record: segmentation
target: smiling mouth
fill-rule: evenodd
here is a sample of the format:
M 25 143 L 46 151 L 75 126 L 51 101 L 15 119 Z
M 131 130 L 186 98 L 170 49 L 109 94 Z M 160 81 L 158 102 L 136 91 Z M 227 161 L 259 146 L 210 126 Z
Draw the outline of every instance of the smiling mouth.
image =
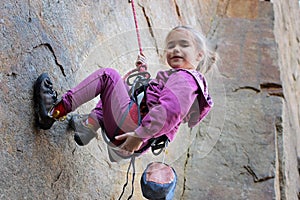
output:
M 170 59 L 182 59 L 182 57 L 178 56 L 174 56 Z

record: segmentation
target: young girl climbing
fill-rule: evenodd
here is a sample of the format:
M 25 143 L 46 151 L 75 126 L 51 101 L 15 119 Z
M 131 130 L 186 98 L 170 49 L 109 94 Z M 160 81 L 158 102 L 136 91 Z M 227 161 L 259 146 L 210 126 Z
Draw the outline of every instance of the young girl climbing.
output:
M 40 128 L 45 129 L 49 129 L 55 121 L 63 118 L 69 113 L 73 111 L 81 105 L 100 95 L 100 100 L 96 106 L 89 115 L 83 116 L 74 115 L 69 122 L 75 131 L 75 142 L 80 145 L 85 145 L 97 135 L 96 131 L 100 128 L 106 132 L 105 136 L 109 141 L 118 146 L 113 152 L 123 157 L 130 157 L 136 152 L 142 153 L 150 140 L 163 135 L 167 136 L 168 140 L 172 141 L 181 123 L 188 123 L 188 127 L 193 127 L 207 115 L 213 104 L 212 100 L 209 95 L 206 80 L 199 70 L 206 70 L 213 65 L 216 60 L 216 54 L 212 53 L 207 47 L 205 37 L 191 28 L 184 26 L 178 26 L 171 30 L 166 38 L 166 46 L 165 50 L 166 60 L 171 69 L 158 72 L 156 78 L 150 80 L 146 88 L 144 97 L 142 102 L 141 109 L 137 109 L 137 105 L 133 103 L 128 91 L 128 87 L 117 71 L 110 68 L 101 68 L 90 75 L 75 87 L 64 93 L 59 101 L 57 95 L 53 88 L 51 80 L 46 73 L 40 75 L 35 84 L 34 92 L 36 105 L 37 123 Z M 144 57 L 140 56 L 138 60 L 138 64 L 145 65 Z M 141 112 L 141 120 L 139 123 L 137 112 Z

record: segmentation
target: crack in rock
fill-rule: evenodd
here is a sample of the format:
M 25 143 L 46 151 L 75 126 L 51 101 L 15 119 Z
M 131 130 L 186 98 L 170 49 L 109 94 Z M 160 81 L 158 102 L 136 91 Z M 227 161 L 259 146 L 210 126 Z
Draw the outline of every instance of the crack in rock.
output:
M 269 95 L 273 96 L 277 96 L 285 98 L 284 97 L 282 87 L 282 85 L 275 83 L 263 83 L 259 85 L 261 86 L 260 87 L 262 91 L 266 91 Z
M 232 91 L 234 92 L 238 92 L 240 90 L 252 90 L 256 92 L 257 93 L 261 92 L 262 91 L 254 87 L 250 86 L 243 86 L 238 88 L 237 88 Z
M 154 32 L 152 28 L 152 25 L 150 17 L 148 16 L 146 10 L 144 6 L 139 3 L 138 5 L 142 8 L 142 11 L 148 26 L 149 32 L 151 36 L 154 40 L 155 44 L 155 47 L 157 55 L 159 55 L 159 52 L 157 42 L 155 37 Z
M 258 88 L 251 86 L 242 86 L 237 88 L 232 91 L 234 92 L 238 92 L 240 90 L 251 90 L 257 93 L 264 92 L 268 93 L 271 96 L 276 96 L 284 98 L 282 87 L 282 85 L 275 83 L 263 83 L 259 85 L 259 88 Z
M 63 170 L 60 170 L 58 174 L 55 176 L 53 181 L 51 185 L 52 188 L 54 188 L 56 184 L 61 178 L 63 174 Z
M 183 184 L 183 188 L 181 196 L 180 200 L 181 199 L 183 199 L 184 193 L 185 195 L 186 187 L 186 177 L 187 167 L 190 156 L 190 148 L 188 148 L 186 156 L 186 159 L 184 165 L 184 175 Z
M 270 176 L 260 177 L 260 179 L 249 165 L 245 165 L 247 166 L 243 166 L 247 171 L 253 178 L 254 183 L 262 182 L 267 181 L 271 179 L 273 179 L 276 177 L 274 176 Z
M 54 59 L 56 65 L 59 66 L 60 69 L 64 77 L 65 76 L 66 78 L 66 74 L 65 74 L 63 66 L 59 63 L 56 55 L 53 48 L 52 48 L 51 44 L 47 43 L 42 43 L 32 48 L 35 49 L 41 47 L 46 47 L 46 49 L 48 49 L 51 53 Z
M 174 0 L 175 7 L 176 9 L 176 13 L 179 19 L 179 21 L 182 21 L 181 12 L 180 14 L 180 9 L 176 1 L 177 0 Z

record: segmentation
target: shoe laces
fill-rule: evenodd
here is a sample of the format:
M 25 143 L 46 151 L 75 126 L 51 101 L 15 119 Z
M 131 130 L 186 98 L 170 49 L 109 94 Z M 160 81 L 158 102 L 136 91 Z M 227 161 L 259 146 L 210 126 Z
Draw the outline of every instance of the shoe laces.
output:
M 56 103 L 58 98 L 57 99 L 58 94 L 57 96 L 57 90 L 56 92 L 53 88 L 53 85 L 51 81 L 48 79 L 46 79 L 45 84 L 45 85 L 48 89 L 48 90 L 47 92 L 51 95 L 54 102 L 55 103 Z

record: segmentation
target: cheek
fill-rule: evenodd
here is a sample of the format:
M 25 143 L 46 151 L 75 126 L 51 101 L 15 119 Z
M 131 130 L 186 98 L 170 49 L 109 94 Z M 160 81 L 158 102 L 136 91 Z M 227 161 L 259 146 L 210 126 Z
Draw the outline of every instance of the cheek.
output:
M 165 56 L 165 60 L 169 65 L 170 59 L 170 55 L 166 53 Z
M 167 55 L 172 53 L 172 50 L 170 49 L 166 49 L 165 52 L 166 56 Z
M 168 59 L 171 57 L 171 52 L 170 51 L 166 51 L 165 54 L 165 58 Z

